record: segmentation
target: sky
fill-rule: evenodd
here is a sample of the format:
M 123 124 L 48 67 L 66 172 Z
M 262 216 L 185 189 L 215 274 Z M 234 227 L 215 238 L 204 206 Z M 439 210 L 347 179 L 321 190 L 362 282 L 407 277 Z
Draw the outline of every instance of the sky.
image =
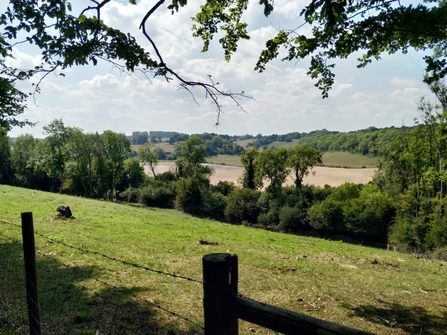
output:
M 47 76 L 41 85 L 41 92 L 28 101 L 26 110 L 22 117 L 38 124 L 34 127 L 14 128 L 8 133 L 11 138 L 27 133 L 44 138 L 42 127 L 59 118 L 66 126 L 82 128 L 85 132 L 100 132 L 110 130 L 130 135 L 134 131 L 174 131 L 191 134 L 209 132 L 232 135 L 257 134 L 285 134 L 291 132 L 308 132 L 321 129 L 346 132 L 370 127 L 411 126 L 418 116 L 417 103 L 422 96 L 433 100 L 426 86 L 422 81 L 425 64 L 422 58 L 425 54 L 411 51 L 407 54 L 386 55 L 362 69 L 356 67 L 360 53 L 343 60 L 337 60 L 335 69 L 336 81 L 327 99 L 323 99 L 313 80 L 307 74 L 308 60 L 285 62 L 276 60 L 268 64 L 265 72 L 259 73 L 253 70 L 267 39 L 275 36 L 278 30 L 295 28 L 302 23 L 299 14 L 309 0 L 276 0 L 273 14 L 266 19 L 263 15 L 263 8 L 253 1 L 244 15 L 251 39 L 240 43 L 230 62 L 225 61 L 223 52 L 215 37 L 207 53 L 202 53 L 202 41 L 192 36 L 192 17 L 198 10 L 200 2 L 190 3 L 175 14 L 162 7 L 150 17 L 147 28 L 167 64 L 187 80 L 209 81 L 208 74 L 224 91 L 243 92 L 252 98 L 239 100 L 242 109 L 229 100 L 222 100 L 223 110 L 220 125 L 216 127 L 217 111 L 200 89 L 193 90 L 194 98 L 185 90 L 180 90 L 176 81 L 167 82 L 164 78 L 147 78 L 138 74 L 121 73 L 108 62 L 99 62 L 97 66 L 74 67 L 64 70 L 65 77 L 54 75 Z M 137 5 L 131 5 L 126 1 L 113 0 L 103 8 L 102 17 L 106 24 L 130 33 L 153 55 L 153 50 L 138 28 L 143 16 L 156 1 L 139 0 Z M 22 69 L 40 64 L 39 50 L 22 44 L 13 49 L 15 58 L 8 63 Z M 72 1 L 74 15 L 92 2 L 84 0 Z M 0 0 L 0 11 L 5 10 L 8 0 Z M 305 34 L 309 32 L 309 27 L 303 26 L 299 31 Z M 30 82 L 21 89 L 31 89 Z

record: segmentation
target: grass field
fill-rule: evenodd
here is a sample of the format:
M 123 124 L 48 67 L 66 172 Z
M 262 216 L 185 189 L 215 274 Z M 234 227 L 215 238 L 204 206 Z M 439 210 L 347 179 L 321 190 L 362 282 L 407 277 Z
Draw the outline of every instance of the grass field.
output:
M 365 167 L 370 168 L 374 168 L 378 167 L 379 158 L 375 157 L 370 157 L 362 155 L 354 154 L 346 152 L 324 152 L 323 155 L 323 164 L 326 166 L 342 167 L 359 168 Z
M 237 254 L 239 258 L 239 291 L 245 296 L 294 311 L 379 334 L 444 334 L 447 327 L 447 263 L 383 250 L 314 238 L 290 235 L 221 223 L 192 217 L 176 210 L 167 210 L 85 199 L 0 185 L 0 251 L 9 247 L 20 256 L 20 216 L 21 212 L 33 212 L 36 232 L 45 236 L 36 235 L 38 274 L 43 289 L 51 288 L 52 278 L 63 284 L 62 290 L 50 291 L 60 303 L 51 313 L 62 314 L 56 319 L 65 322 L 67 330 L 97 324 L 94 320 L 106 314 L 106 322 L 111 311 L 115 322 L 129 322 L 136 327 L 142 322 L 144 331 L 126 333 L 157 334 L 202 334 L 187 322 L 141 301 L 145 300 L 186 317 L 203 326 L 202 287 L 200 283 L 175 278 L 106 259 L 97 253 L 165 272 L 172 273 L 201 281 L 201 257 L 206 254 L 220 252 Z M 55 209 L 62 204 L 70 205 L 76 220 L 57 220 Z M 275 334 L 270 331 L 240 321 L 240 334 Z M 14 290 L 21 272 L 12 270 L 13 277 L 0 281 L 0 285 L 9 285 L 2 293 Z M 201 239 L 216 241 L 219 245 L 202 245 L 197 242 Z M 75 311 L 69 307 L 72 303 L 66 297 L 73 297 L 77 302 Z M 89 252 L 67 247 L 59 242 L 93 251 Z M 8 267 L 1 267 L 2 279 L 8 274 Z M 107 282 L 118 290 L 112 290 L 100 282 Z M 5 324 L 0 321 L 0 334 Z M 48 297 L 44 293 L 43 305 Z M 113 305 L 108 298 L 115 299 Z
M 206 157 L 206 162 L 208 163 L 217 164 L 221 164 L 235 166 L 242 166 L 242 164 L 240 160 L 240 156 L 236 155 L 216 155 L 218 156 Z

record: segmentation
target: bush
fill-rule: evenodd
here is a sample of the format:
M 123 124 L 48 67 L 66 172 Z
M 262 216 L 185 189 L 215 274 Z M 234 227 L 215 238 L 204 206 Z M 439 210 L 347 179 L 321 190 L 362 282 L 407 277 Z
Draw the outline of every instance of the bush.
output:
M 155 180 L 158 181 L 162 182 L 167 183 L 174 181 L 177 179 L 175 173 L 171 171 L 167 171 L 156 175 Z
M 228 196 L 231 192 L 235 190 L 236 186 L 233 182 L 224 181 L 220 181 L 215 185 L 211 186 L 211 189 L 220 193 L 225 196 Z
M 261 192 L 257 191 L 247 188 L 237 189 L 228 195 L 227 200 L 227 205 L 225 210 L 225 214 L 229 222 L 238 224 L 244 221 L 251 224 L 257 222 L 258 216 L 261 210 L 257 203 L 260 196 Z
M 168 188 L 163 186 L 153 187 L 149 186 L 142 189 L 141 194 L 140 201 L 146 205 L 151 207 L 170 208 L 174 208 L 175 193 Z
M 279 223 L 279 213 L 280 209 L 277 207 L 272 207 L 267 213 L 263 213 L 259 214 L 258 219 L 258 223 L 265 226 L 277 226 Z
M 204 200 L 202 186 L 199 181 L 192 178 L 181 178 L 177 183 L 177 195 L 176 206 L 183 210 L 185 212 L 191 214 L 198 215 L 202 215 L 203 210 L 202 205 Z
M 295 208 L 288 206 L 284 206 L 280 209 L 279 214 L 279 226 L 282 230 L 287 231 L 292 231 L 297 230 L 297 226 L 298 226 L 300 222 L 299 221 L 298 214 Z
M 120 200 L 132 203 L 136 203 L 140 201 L 141 195 L 141 189 L 139 188 L 135 188 L 129 187 L 124 191 L 119 193 L 118 196 Z
M 209 218 L 216 219 L 223 219 L 226 206 L 226 198 L 222 194 L 208 190 L 204 195 L 203 200 L 203 206 L 201 210 L 201 215 Z

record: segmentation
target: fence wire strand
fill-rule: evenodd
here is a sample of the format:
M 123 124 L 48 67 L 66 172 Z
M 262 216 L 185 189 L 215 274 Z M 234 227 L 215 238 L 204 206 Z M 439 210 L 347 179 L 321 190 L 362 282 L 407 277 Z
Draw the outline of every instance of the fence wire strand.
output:
M 52 255 L 36 251 L 36 254 L 54 262 L 54 266 L 37 261 L 39 277 L 39 306 L 40 304 L 42 334 L 54 335 L 67 334 L 80 334 L 85 332 L 87 327 L 93 330 L 95 334 L 158 334 L 162 329 L 162 325 L 150 322 L 150 310 L 143 306 L 153 307 L 184 321 L 199 330 L 204 330 L 203 326 L 192 320 L 151 301 L 146 298 L 122 291 L 123 289 L 99 279 L 91 278 L 108 289 L 102 293 L 93 292 L 93 296 L 87 299 L 89 289 L 82 285 L 78 285 L 74 283 L 85 279 L 77 267 L 70 266 L 62 263 Z M 3 283 L 12 283 L 17 284 L 13 279 L 19 266 L 15 263 L 20 262 L 19 268 L 24 272 L 23 249 L 21 238 L 21 226 L 1 219 L 0 223 L 16 228 L 17 239 L 11 237 L 6 234 L 14 230 L 0 231 L 0 246 L 5 244 L 4 241 L 21 247 L 14 253 L 7 256 L 16 260 L 7 262 L 8 278 L 4 278 Z M 203 284 L 200 280 L 151 268 L 127 261 L 118 259 L 102 253 L 70 245 L 56 240 L 38 232 L 34 232 L 35 235 L 68 248 L 99 256 L 111 261 L 159 274 L 196 283 Z M 16 312 L 21 314 L 13 317 L 19 321 L 10 327 L 11 331 L 17 331 L 21 334 L 30 330 L 27 318 L 26 293 L 20 299 L 22 308 L 9 310 L 9 316 Z M 141 302 L 141 309 L 126 305 L 127 296 Z M 88 312 L 84 318 L 86 300 L 94 312 Z M 10 307 L 0 305 L 0 316 Z M 2 292 L 9 292 L 11 288 L 3 287 Z M 61 268 L 72 272 L 60 273 Z M 5 258 L 1 256 L 0 265 L 5 262 Z M 0 334 L 4 330 L 0 324 Z M 25 284 L 20 285 L 24 290 Z M 5 285 L 0 284 L 0 288 Z M 0 293 L 0 298 L 4 294 Z
M 72 249 L 97 255 L 105 258 L 112 261 L 120 263 L 137 268 L 152 272 L 163 275 L 169 276 L 177 279 L 181 279 L 192 282 L 203 284 L 203 281 L 184 276 L 155 269 L 150 268 L 146 266 L 141 265 L 106 255 L 97 251 L 94 251 L 70 245 L 66 243 L 55 240 L 49 237 L 38 232 L 35 232 L 35 234 L 40 236 L 52 242 L 52 243 L 56 243 Z
M 158 309 L 168 313 L 191 324 L 199 329 L 204 330 L 204 327 L 188 318 L 166 308 L 152 302 L 142 297 L 136 295 L 130 294 L 128 295 Z M 39 252 L 37 252 L 38 255 L 50 260 L 67 269 L 71 268 L 70 266 L 59 262 L 59 261 L 52 257 L 46 254 Z M 96 278 L 91 278 L 101 284 L 108 287 L 118 291 L 120 288 L 116 286 Z M 116 314 L 118 306 L 116 303 L 112 314 Z M 101 319 L 101 318 L 98 318 L 98 323 Z M 114 325 L 109 325 L 110 328 Z M 97 327 L 99 326 L 99 322 L 97 325 Z

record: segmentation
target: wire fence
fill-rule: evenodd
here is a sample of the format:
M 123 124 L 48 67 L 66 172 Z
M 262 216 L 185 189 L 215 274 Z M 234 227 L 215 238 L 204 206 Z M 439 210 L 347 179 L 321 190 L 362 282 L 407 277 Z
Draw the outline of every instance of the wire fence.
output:
M 194 299 L 196 304 L 201 304 L 202 281 L 177 274 L 151 268 L 135 263 L 123 260 L 92 250 L 76 247 L 39 233 L 35 231 L 39 298 L 42 334 L 156 334 L 203 334 L 204 327 L 199 320 L 203 320 L 200 315 L 183 316 L 184 310 L 174 311 L 164 305 L 159 293 L 153 294 L 159 298 L 152 298 L 150 292 L 155 290 L 155 286 L 177 284 L 180 280 L 196 287 L 185 290 L 186 300 Z M 0 220 L 0 334 L 29 334 L 29 328 L 24 273 L 23 248 L 21 238 L 21 226 Z M 101 258 L 114 265 L 109 268 L 102 266 L 98 267 L 99 262 L 84 263 L 82 258 L 87 253 L 94 257 Z M 58 245 L 59 252 L 47 251 L 49 245 Z M 145 282 L 152 285 L 138 285 L 143 273 L 145 277 Z M 59 254 L 71 255 L 70 262 L 66 262 Z M 172 297 L 166 296 L 170 306 L 174 305 Z M 149 273 L 164 279 L 149 278 Z
M 130 334 L 191 335 L 207 334 L 218 335 L 238 335 L 238 318 L 267 328 L 289 334 L 295 333 L 318 334 L 356 335 L 368 333 L 290 311 L 247 298 L 238 293 L 238 263 L 236 255 L 224 254 L 209 254 L 202 257 L 204 281 L 123 260 L 97 251 L 74 246 L 34 231 L 31 213 L 22 213 L 22 227 L 10 222 L 0 221 L 0 267 L 1 271 L 0 292 L 0 334 L 61 335 L 106 335 Z M 175 304 L 180 295 L 184 295 L 187 303 Z M 192 308 L 193 304 L 200 305 L 199 309 Z M 20 232 L 23 238 L 23 246 L 20 238 Z M 186 290 L 185 283 L 191 286 Z

